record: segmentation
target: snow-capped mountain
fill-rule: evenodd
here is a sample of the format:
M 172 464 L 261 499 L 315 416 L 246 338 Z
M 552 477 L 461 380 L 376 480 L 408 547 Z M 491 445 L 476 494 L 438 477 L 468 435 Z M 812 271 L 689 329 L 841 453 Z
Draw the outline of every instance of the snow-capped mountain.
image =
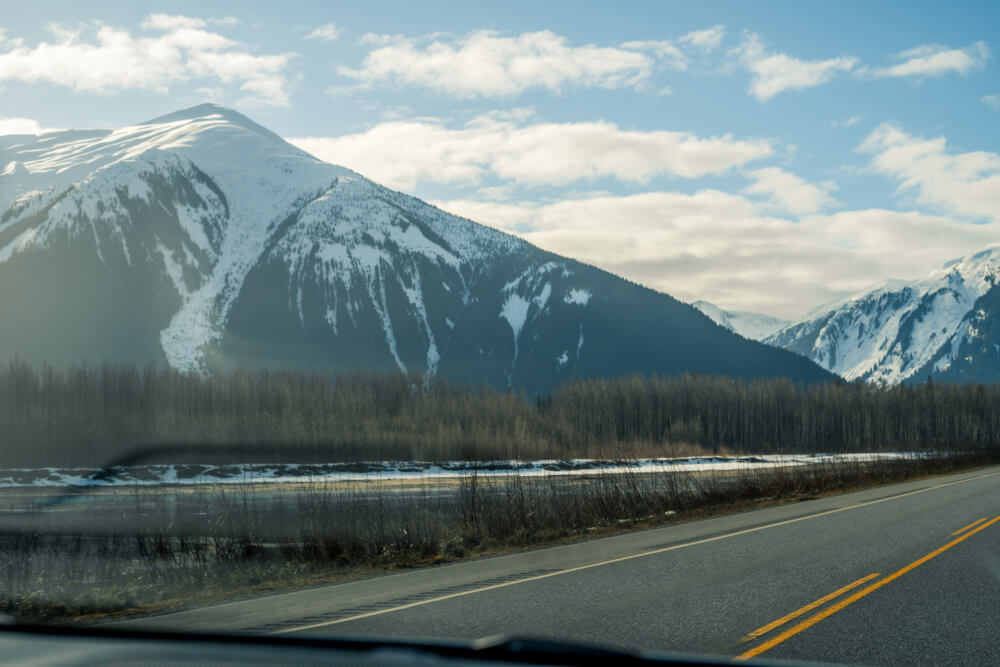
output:
M 889 281 L 875 289 L 813 310 L 804 320 L 789 326 L 767 338 L 766 342 L 804 355 L 849 380 L 857 379 L 894 384 L 905 381 L 922 381 L 930 377 L 950 381 L 974 381 L 997 382 L 1000 378 L 1000 243 L 963 258 L 948 262 L 924 279 L 912 281 Z
M 761 341 L 777 331 L 791 323 L 792 321 L 764 314 L 745 311 L 724 310 L 707 301 L 699 300 L 691 304 L 717 324 L 728 330 L 750 339 Z
M 246 366 L 382 371 L 396 369 L 539 392 L 566 378 L 689 371 L 751 377 L 785 375 L 806 381 L 831 377 L 806 359 L 730 335 L 685 304 L 578 262 L 545 252 L 515 237 L 444 212 L 414 198 L 384 188 L 347 169 L 320 161 L 236 112 L 209 104 L 116 130 L 54 132 L 37 136 L 0 136 L 0 228 L 0 351 L 32 361 L 62 364 L 85 360 L 168 364 L 181 370 L 202 372 Z

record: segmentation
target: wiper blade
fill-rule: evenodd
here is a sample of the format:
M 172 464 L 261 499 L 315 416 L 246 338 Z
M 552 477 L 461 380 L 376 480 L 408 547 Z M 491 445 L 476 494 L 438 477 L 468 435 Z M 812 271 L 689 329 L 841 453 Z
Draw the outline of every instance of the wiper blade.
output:
M 507 662 L 550 665 L 639 665 L 658 664 L 727 665 L 732 663 L 729 659 L 707 659 L 699 657 L 677 657 L 626 651 L 600 646 L 538 638 L 500 635 L 475 641 L 470 648 L 482 659 Z
M 336 652 L 359 654 L 388 652 L 399 654 L 403 662 L 421 663 L 428 658 L 440 658 L 446 666 L 453 661 L 563 666 L 632 665 L 737 665 L 731 656 L 654 652 L 632 652 L 599 646 L 528 637 L 496 636 L 471 642 L 361 638 L 327 638 L 303 636 L 193 633 L 125 630 L 96 626 L 0 625 L 0 646 L 6 636 L 39 637 L 42 647 L 58 647 L 60 639 L 84 639 L 102 641 L 108 649 L 130 650 L 136 641 L 147 643 L 147 649 L 169 652 L 171 647 L 214 646 L 232 656 L 251 655 L 250 651 L 270 651 L 282 659 L 308 656 L 325 660 L 336 657 Z M 763 665 L 795 665 L 803 667 L 812 663 L 757 659 L 748 664 Z M 308 653 L 302 656 L 295 650 L 304 650 Z

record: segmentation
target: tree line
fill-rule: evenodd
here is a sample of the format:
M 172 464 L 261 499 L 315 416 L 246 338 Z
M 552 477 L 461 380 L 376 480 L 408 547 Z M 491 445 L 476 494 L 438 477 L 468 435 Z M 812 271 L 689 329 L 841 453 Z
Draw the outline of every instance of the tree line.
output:
M 0 368 L 0 467 L 39 466 L 100 466 L 115 463 L 193 462 L 315 462 L 383 460 L 467 460 L 666 456 L 693 451 L 723 453 L 828 452 L 841 451 L 1000 448 L 1000 385 L 928 383 L 890 387 L 840 382 L 803 386 L 784 379 L 745 381 L 713 376 L 636 377 L 572 381 L 535 400 L 520 394 L 397 373 L 382 375 L 334 375 L 289 371 L 243 370 L 217 375 L 186 374 L 169 368 L 86 364 L 64 369 L 12 361 Z

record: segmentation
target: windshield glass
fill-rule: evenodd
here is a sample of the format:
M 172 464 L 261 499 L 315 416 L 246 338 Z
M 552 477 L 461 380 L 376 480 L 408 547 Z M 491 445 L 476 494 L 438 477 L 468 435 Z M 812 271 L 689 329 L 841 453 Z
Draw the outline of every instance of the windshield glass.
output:
M 503 634 L 648 651 L 873 664 L 994 663 L 1000 494 L 1000 158 L 997 8 L 990 2 L 654 3 L 471 5 L 460 3 L 176 3 L 140 10 L 109 2 L 9 6 L 0 15 L 0 610 L 13 621 L 80 628 L 465 641 Z

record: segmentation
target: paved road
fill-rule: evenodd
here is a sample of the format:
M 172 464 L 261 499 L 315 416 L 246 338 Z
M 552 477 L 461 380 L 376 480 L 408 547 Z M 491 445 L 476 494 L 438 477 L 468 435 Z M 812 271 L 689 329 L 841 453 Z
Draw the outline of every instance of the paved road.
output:
M 439 567 L 129 622 L 156 628 L 211 629 L 320 635 L 467 638 L 513 633 L 636 648 L 737 655 L 758 652 L 762 657 L 868 664 L 1000 664 L 1000 466 L 957 475 L 924 480 L 571 545 Z

